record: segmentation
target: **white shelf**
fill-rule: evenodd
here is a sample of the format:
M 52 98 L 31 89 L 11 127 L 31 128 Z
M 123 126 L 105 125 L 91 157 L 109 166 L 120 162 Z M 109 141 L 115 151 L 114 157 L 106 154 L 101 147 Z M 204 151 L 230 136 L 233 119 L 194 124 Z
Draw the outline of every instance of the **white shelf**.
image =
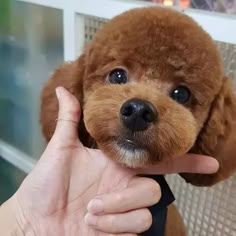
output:
M 76 13 L 94 16 L 99 17 L 106 19 L 110 19 L 115 16 L 125 11 L 135 8 L 149 6 L 156 6 L 158 5 L 153 3 L 147 2 L 138 1 L 122 0 L 69 0 L 65 1 L 61 0 L 17 0 L 40 5 L 61 9 L 66 11 L 65 17 L 69 14 L 73 15 Z M 236 44 L 236 16 L 217 13 L 207 11 L 203 11 L 191 9 L 186 9 L 174 8 L 185 13 L 194 19 L 212 36 L 214 40 L 234 44 Z M 64 23 L 64 27 L 72 28 L 71 21 L 68 16 L 68 21 Z M 65 51 L 72 51 L 69 46 L 68 50 L 65 49 Z M 72 43 L 74 40 L 72 38 Z M 75 22 L 74 25 L 75 28 Z
M 63 0 L 16 0 L 19 1 L 35 4 L 42 6 L 51 7 L 51 8 L 64 9 L 64 8 L 67 3 L 67 1 Z
M 36 163 L 36 161 L 32 158 L 24 153 L 22 152 L 18 149 L 12 146 L 1 140 L 0 141 L 0 156 L 4 159 L 9 162 L 13 165 L 26 173 L 28 173 L 32 170 Z

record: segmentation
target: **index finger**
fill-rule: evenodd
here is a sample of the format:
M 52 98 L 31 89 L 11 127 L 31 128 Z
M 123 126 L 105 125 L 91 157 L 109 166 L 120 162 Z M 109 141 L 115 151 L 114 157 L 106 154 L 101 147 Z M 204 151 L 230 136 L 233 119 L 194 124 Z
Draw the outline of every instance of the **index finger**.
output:
M 164 174 L 183 173 L 191 173 L 208 174 L 212 174 L 217 172 L 219 168 L 219 164 L 217 160 L 214 158 L 209 156 L 193 154 L 185 154 L 184 156 L 177 158 L 161 162 L 159 164 L 146 168 L 141 168 L 137 169 L 137 172 L 141 174 Z
M 136 177 L 130 181 L 128 187 L 123 190 L 115 192 L 107 193 L 108 194 L 99 195 L 89 203 L 87 209 L 89 213 L 96 214 L 101 214 L 118 213 L 127 212 L 136 209 L 145 208 L 153 205 L 157 203 L 160 199 L 161 195 L 161 191 L 160 187 L 157 182 L 151 179 L 143 177 Z

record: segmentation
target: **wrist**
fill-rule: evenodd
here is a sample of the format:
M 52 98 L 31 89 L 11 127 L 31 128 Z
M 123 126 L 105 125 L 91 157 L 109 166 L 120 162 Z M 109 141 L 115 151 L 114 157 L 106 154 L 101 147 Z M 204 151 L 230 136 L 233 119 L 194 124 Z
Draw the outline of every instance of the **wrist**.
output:
M 2 235 L 7 236 L 14 236 L 12 235 L 21 236 L 25 236 L 29 233 L 30 229 L 29 225 L 25 219 L 21 208 L 20 207 L 15 195 L 14 195 L 7 201 L 0 206 L 0 226 L 1 230 L 4 234 Z

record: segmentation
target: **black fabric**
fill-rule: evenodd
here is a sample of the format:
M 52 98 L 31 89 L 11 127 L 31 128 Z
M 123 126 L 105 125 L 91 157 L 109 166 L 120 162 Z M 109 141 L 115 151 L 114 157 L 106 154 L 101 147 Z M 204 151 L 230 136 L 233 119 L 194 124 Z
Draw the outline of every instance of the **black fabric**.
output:
M 157 181 L 160 186 L 162 194 L 160 201 L 155 205 L 149 208 L 151 212 L 153 220 L 152 225 L 149 229 L 149 230 L 141 234 L 141 236 L 165 236 L 165 228 L 167 216 L 167 208 L 173 201 L 174 203 L 175 198 L 173 194 L 164 177 L 165 176 L 159 175 L 154 175 L 150 176 L 146 176 L 153 179 Z

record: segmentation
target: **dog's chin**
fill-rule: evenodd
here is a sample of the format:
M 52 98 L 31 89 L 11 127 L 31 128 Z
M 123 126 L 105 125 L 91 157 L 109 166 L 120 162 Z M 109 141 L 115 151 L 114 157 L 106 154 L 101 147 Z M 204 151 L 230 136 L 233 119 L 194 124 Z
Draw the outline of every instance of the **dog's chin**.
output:
M 119 138 L 113 138 L 107 142 L 105 143 L 100 143 L 99 146 L 110 158 L 130 168 L 136 168 L 148 166 L 152 164 L 153 164 L 153 162 L 151 158 L 151 156 L 147 148 L 138 144 L 135 140 L 127 138 L 123 138 L 117 137 Z
M 117 161 L 131 168 L 135 168 L 142 167 L 149 165 L 150 165 L 150 159 L 148 151 L 146 149 L 134 146 L 133 144 L 128 141 L 127 143 L 120 145 L 118 143 L 114 143 L 113 145 L 119 157 L 118 157 Z

